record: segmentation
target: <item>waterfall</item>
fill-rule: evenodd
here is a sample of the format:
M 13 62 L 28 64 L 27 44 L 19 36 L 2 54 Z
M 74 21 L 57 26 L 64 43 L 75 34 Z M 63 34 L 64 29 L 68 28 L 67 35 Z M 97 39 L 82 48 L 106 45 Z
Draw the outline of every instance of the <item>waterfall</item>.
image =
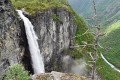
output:
M 107 60 L 103 55 L 101 52 L 101 56 L 104 61 L 112 68 L 118 72 L 120 73 L 120 70 L 115 67 L 114 65 L 107 61 Z
M 36 73 L 44 73 L 45 72 L 44 67 L 43 58 L 41 54 L 40 55 L 40 51 L 37 40 L 38 38 L 36 34 L 35 33 L 34 28 L 33 30 L 33 25 L 32 24 L 28 18 L 24 16 L 21 10 L 17 10 L 18 13 L 21 18 L 24 22 L 25 29 L 28 42 L 29 46 L 29 48 L 30 52 L 32 61 L 32 66 L 35 74 Z

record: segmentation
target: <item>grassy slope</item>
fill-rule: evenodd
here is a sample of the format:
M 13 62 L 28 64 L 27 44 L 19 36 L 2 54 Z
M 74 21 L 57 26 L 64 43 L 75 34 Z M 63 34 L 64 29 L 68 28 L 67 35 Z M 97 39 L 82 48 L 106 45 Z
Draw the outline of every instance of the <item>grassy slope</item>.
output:
M 120 48 L 119 44 L 118 46 L 120 38 L 119 32 L 120 34 L 119 30 L 120 31 L 119 29 L 120 21 L 118 21 L 118 22 L 112 25 L 112 28 L 111 26 L 106 30 L 109 35 L 104 37 L 103 39 L 102 37 L 101 43 L 103 43 L 102 45 L 105 47 L 111 47 L 112 49 L 112 50 L 108 52 L 108 54 L 104 54 L 107 52 L 104 52 L 102 51 L 107 59 L 113 64 L 117 64 L 115 66 L 120 68 L 119 65 L 120 67 L 120 56 L 119 49 L 120 51 L 119 46 Z M 100 2 L 100 4 L 96 5 L 99 7 L 97 7 L 100 20 L 101 20 L 101 23 L 103 23 L 107 25 L 111 25 L 109 24 L 113 21 L 112 20 L 116 19 L 120 19 L 119 18 L 118 16 L 120 16 L 116 13 L 117 10 L 117 6 L 120 6 L 115 4 L 118 4 L 114 2 L 118 1 L 120 0 L 98 0 L 98 1 L 102 1 Z M 104 59 L 99 58 L 98 62 L 97 63 L 97 69 L 99 73 L 102 78 L 102 80 L 120 80 L 120 73 L 119 73 L 114 70 L 107 64 L 102 60 Z M 81 0 L 82 3 L 79 2 L 81 1 L 77 0 L 75 1 L 73 0 L 69 0 L 74 2 L 71 3 L 72 6 L 73 4 L 74 9 L 78 11 L 78 12 L 83 14 L 84 17 L 90 17 L 92 13 L 90 13 L 90 10 L 93 11 L 90 9 L 88 8 L 93 8 L 88 4 L 92 4 L 90 3 L 88 3 L 87 0 L 86 1 L 87 5 L 84 5 L 85 1 L 86 0 Z M 103 26 L 102 28 L 102 32 L 103 30 L 105 33 L 106 26 Z M 108 10 L 107 14 L 105 14 L 105 11 Z M 106 23 L 106 20 L 110 20 L 111 19 L 111 21 L 107 21 Z M 80 7 L 81 5 L 82 7 L 81 9 Z M 110 5 L 107 4 L 112 4 Z M 114 3 L 114 8 L 113 6 Z M 88 9 L 86 10 L 83 9 Z M 103 17 L 100 16 L 102 15 Z M 78 3 L 77 1 L 78 1 L 79 1 Z M 103 1 L 103 3 L 101 3 L 102 2 Z M 111 11 L 112 9 L 112 13 Z M 118 15 L 114 15 L 116 14 Z M 116 30 L 117 28 L 118 30 Z M 78 7 L 79 6 L 79 9 Z
M 55 7 L 56 9 L 56 7 L 59 8 L 61 7 L 66 8 L 69 10 L 69 8 L 67 4 L 68 4 L 66 0 L 62 0 L 58 1 L 56 0 L 52 0 L 48 2 L 48 0 L 11 0 L 13 4 L 16 9 L 20 9 L 24 8 L 25 10 L 31 14 L 35 14 L 39 11 L 41 11 Z
M 101 43 L 105 43 L 101 45 L 104 45 L 102 46 L 109 48 L 109 50 L 104 54 L 108 60 L 110 62 L 120 69 L 120 21 L 117 22 L 113 24 L 114 25 L 109 26 L 107 30 L 106 29 L 107 34 L 101 39 Z
M 97 64 L 97 70 L 102 79 L 103 80 L 120 80 L 120 73 L 119 73 L 111 68 L 108 64 L 105 63 L 102 58 L 99 58 Z
M 107 33 L 106 34 L 102 39 L 101 37 L 101 43 L 103 47 L 108 48 L 108 51 L 102 51 L 102 52 L 108 61 L 114 65 L 118 68 L 120 69 L 120 21 L 117 22 L 108 27 L 106 30 Z M 120 78 L 120 73 L 119 73 L 111 68 L 108 64 L 107 64 L 101 59 L 99 59 L 98 62 L 98 68 L 99 68 L 98 70 L 101 75 L 103 78 L 103 79 L 108 80 L 119 80 Z

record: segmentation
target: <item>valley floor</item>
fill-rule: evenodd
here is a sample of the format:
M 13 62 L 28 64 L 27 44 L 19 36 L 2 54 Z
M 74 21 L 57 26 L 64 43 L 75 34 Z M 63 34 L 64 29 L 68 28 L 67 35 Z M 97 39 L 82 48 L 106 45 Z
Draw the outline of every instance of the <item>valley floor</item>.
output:
M 107 64 L 102 58 L 103 57 L 100 57 L 97 63 L 97 68 L 98 72 L 100 75 L 102 79 L 103 80 L 120 80 L 120 73 L 116 71 Z

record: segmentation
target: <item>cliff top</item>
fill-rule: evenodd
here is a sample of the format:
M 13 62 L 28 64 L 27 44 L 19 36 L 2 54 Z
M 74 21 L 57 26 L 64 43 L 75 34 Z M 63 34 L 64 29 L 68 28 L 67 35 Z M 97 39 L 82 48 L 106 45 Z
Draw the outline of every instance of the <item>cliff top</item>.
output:
M 60 7 L 65 8 L 68 10 L 70 10 L 70 6 L 68 4 L 67 0 L 11 0 L 13 5 L 16 9 L 22 9 L 23 8 L 28 12 L 32 14 L 34 14 L 39 11 L 41 11 L 52 8 L 62 8 Z

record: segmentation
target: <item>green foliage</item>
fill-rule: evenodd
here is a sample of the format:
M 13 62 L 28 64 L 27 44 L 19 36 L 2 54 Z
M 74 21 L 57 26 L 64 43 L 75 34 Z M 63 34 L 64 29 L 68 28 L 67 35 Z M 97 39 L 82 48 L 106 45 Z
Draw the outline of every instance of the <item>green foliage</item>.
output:
M 13 4 L 16 9 L 22 9 L 23 8 L 31 14 L 35 14 L 39 11 L 41 11 L 52 8 L 58 8 L 63 7 L 64 8 L 68 8 L 68 4 L 67 0 L 11 0 Z
M 120 38 L 120 34 L 119 36 L 120 32 L 120 21 L 117 21 L 117 22 L 108 27 L 105 31 L 106 33 L 106 35 L 100 39 L 100 42 L 103 47 L 106 48 L 107 51 L 105 51 L 101 49 L 101 51 L 109 62 L 116 66 L 118 68 L 120 68 L 120 61 L 119 63 L 120 57 L 120 51 L 119 53 L 120 49 L 120 44 L 119 46 Z M 99 67 L 98 71 L 103 78 L 105 80 L 119 80 L 120 78 L 120 73 L 119 73 L 113 69 L 100 58 L 97 63 L 98 69 Z
M 103 80 L 119 80 L 120 78 L 120 73 L 119 73 L 113 69 L 105 62 L 104 62 L 102 58 L 99 58 L 97 62 L 97 69 L 102 79 Z
M 6 75 L 4 79 L 5 80 L 30 80 L 30 76 L 29 76 L 27 71 L 25 71 L 25 70 L 21 64 L 14 64 L 16 65 L 12 65 L 8 71 L 7 70 Z
M 61 21 L 60 17 L 55 14 L 52 14 L 53 21 L 57 22 L 61 24 L 63 24 L 62 19 Z
M 72 49 L 64 49 L 65 54 L 66 53 L 70 53 L 68 54 L 72 56 L 71 57 L 75 59 L 79 59 L 83 57 L 83 54 L 81 49 L 79 48 L 76 48 Z
M 88 27 L 84 20 L 76 13 L 74 14 L 75 16 L 74 20 L 77 26 L 76 36 L 78 36 L 84 34 L 88 29 Z M 89 45 L 89 43 L 92 43 L 93 39 L 93 35 L 92 34 L 88 32 L 88 33 L 82 36 L 78 37 L 76 37 L 76 41 L 78 44 L 82 44 L 82 41 L 86 41 Z
M 88 43 L 88 44 L 92 44 L 93 43 L 93 39 L 94 38 L 93 35 L 89 32 L 88 27 L 86 23 L 84 20 L 84 19 L 79 16 L 76 12 L 73 12 L 74 15 L 76 16 L 74 17 L 74 21 L 76 23 L 77 26 L 77 30 L 76 30 L 76 36 L 79 36 L 75 38 L 75 43 L 77 43 L 78 45 L 83 45 L 83 41 Z M 83 50 L 82 48 L 79 48 L 82 49 L 82 53 L 93 52 L 93 48 L 91 46 L 86 46 Z M 88 31 L 86 34 L 84 34 L 85 32 Z M 83 34 L 84 34 L 84 35 Z M 85 55 L 86 55 L 86 54 Z
M 120 43 L 119 45 L 120 39 L 120 34 L 119 36 L 120 32 L 120 21 L 117 22 L 108 27 L 108 29 L 106 29 L 107 34 L 102 38 L 100 39 L 102 40 L 100 40 L 103 47 L 108 48 L 108 51 L 104 53 L 104 51 L 102 51 L 109 62 L 113 64 L 117 67 L 120 68 L 120 61 L 119 63 L 120 55 Z
M 113 31 L 119 29 L 120 27 L 120 20 L 116 22 L 107 28 L 106 31 L 107 35 Z
M 86 42 L 89 44 L 93 43 L 93 35 L 89 32 L 88 27 L 86 23 L 83 18 L 82 18 L 70 7 L 69 11 L 74 15 L 74 19 L 73 17 L 75 23 L 77 27 L 75 36 L 79 36 L 75 38 L 75 44 L 80 45 L 82 45 L 84 40 Z M 70 54 L 70 55 L 76 59 L 78 59 L 84 56 L 84 55 L 88 55 L 85 53 L 90 52 L 94 51 L 92 50 L 94 49 L 90 47 L 92 46 L 86 46 L 83 50 L 83 47 L 76 48 L 69 50 L 66 51 Z M 87 30 L 88 32 L 85 34 L 84 34 Z

